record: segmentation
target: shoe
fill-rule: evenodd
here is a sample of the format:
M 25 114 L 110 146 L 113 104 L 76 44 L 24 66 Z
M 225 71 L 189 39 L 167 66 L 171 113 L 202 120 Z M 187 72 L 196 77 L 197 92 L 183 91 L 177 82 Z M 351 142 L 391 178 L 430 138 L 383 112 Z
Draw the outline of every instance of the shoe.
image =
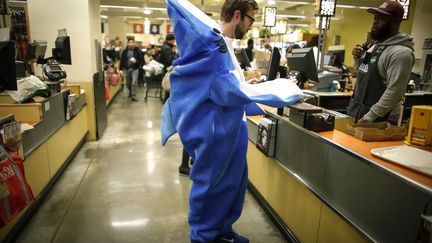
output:
M 189 176 L 190 172 L 190 167 L 184 167 L 180 166 L 179 169 L 179 173 L 180 175 Z
M 134 97 L 130 99 L 135 102 L 139 100 Z
M 249 239 L 238 234 L 234 232 L 229 232 L 231 233 L 227 233 L 219 235 L 216 238 L 213 242 L 214 243 L 249 243 Z

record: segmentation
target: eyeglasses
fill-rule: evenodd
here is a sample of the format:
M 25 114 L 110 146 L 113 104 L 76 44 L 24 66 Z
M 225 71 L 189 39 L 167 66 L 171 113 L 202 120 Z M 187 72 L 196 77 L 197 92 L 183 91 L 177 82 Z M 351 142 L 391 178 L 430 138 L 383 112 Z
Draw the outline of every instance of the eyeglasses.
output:
M 244 15 L 247 16 L 250 20 L 251 21 L 250 25 L 251 27 L 254 22 L 255 22 L 255 18 L 254 18 L 247 14 Z

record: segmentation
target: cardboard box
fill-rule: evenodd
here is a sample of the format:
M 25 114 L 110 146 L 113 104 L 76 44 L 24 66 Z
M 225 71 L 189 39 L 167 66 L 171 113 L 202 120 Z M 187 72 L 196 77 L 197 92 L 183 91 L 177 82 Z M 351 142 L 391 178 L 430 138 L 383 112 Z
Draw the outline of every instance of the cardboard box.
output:
M 346 133 L 359 139 L 365 141 L 369 142 L 384 141 L 395 141 L 404 140 L 406 132 L 405 128 L 392 126 L 386 122 L 377 122 L 375 123 L 366 123 L 348 124 L 346 129 Z

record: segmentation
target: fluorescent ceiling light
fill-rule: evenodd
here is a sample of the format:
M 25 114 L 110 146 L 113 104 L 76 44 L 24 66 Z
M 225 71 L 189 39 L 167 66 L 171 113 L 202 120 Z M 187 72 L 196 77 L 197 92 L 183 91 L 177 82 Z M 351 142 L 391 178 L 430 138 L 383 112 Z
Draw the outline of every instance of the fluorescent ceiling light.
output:
M 158 7 L 145 7 L 145 9 L 150 10 L 162 11 L 166 11 L 166 8 Z
M 138 16 L 127 16 L 124 18 L 137 19 L 141 19 L 144 17 Z
M 292 18 L 307 18 L 306 16 L 300 15 L 290 15 L 278 14 L 275 16 L 279 17 Z
M 336 7 L 345 8 L 358 8 L 356 6 L 348 5 L 341 5 L 337 4 Z
M 131 9 L 138 9 L 138 7 L 130 6 L 126 6 L 110 5 L 100 5 L 101 8 L 116 8 Z
M 145 9 L 144 12 L 144 14 L 148 15 L 152 13 L 152 11 L 148 9 Z
M 108 19 L 108 16 L 106 15 L 100 15 L 100 17 L 104 19 Z
M 275 5 L 276 3 L 276 1 L 274 0 L 268 0 L 267 3 L 269 5 Z

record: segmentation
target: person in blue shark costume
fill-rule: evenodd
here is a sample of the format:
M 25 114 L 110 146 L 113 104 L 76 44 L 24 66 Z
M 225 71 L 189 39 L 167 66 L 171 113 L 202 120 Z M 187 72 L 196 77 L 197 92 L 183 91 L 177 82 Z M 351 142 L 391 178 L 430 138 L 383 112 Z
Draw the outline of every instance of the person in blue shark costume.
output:
M 167 0 L 168 14 L 173 27 L 180 56 L 173 64 L 174 70 L 170 76 L 171 88 L 171 95 L 163 107 L 162 115 L 161 134 L 162 144 L 165 145 L 169 137 L 177 132 L 185 148 L 195 162 L 189 175 L 193 183 L 190 194 L 189 221 L 191 229 L 190 236 L 191 242 L 248 242 L 247 238 L 237 235 L 233 230 L 232 225 L 241 216 L 248 178 L 246 157 L 248 137 L 245 115 L 253 115 L 264 114 L 262 109 L 257 106 L 256 102 L 275 107 L 287 106 L 302 98 L 302 92 L 293 82 L 283 79 L 257 84 L 250 84 L 246 82 L 234 55 L 230 39 L 223 36 L 219 25 L 192 4 L 185 0 Z M 253 0 L 234 0 L 241 1 L 256 2 Z

